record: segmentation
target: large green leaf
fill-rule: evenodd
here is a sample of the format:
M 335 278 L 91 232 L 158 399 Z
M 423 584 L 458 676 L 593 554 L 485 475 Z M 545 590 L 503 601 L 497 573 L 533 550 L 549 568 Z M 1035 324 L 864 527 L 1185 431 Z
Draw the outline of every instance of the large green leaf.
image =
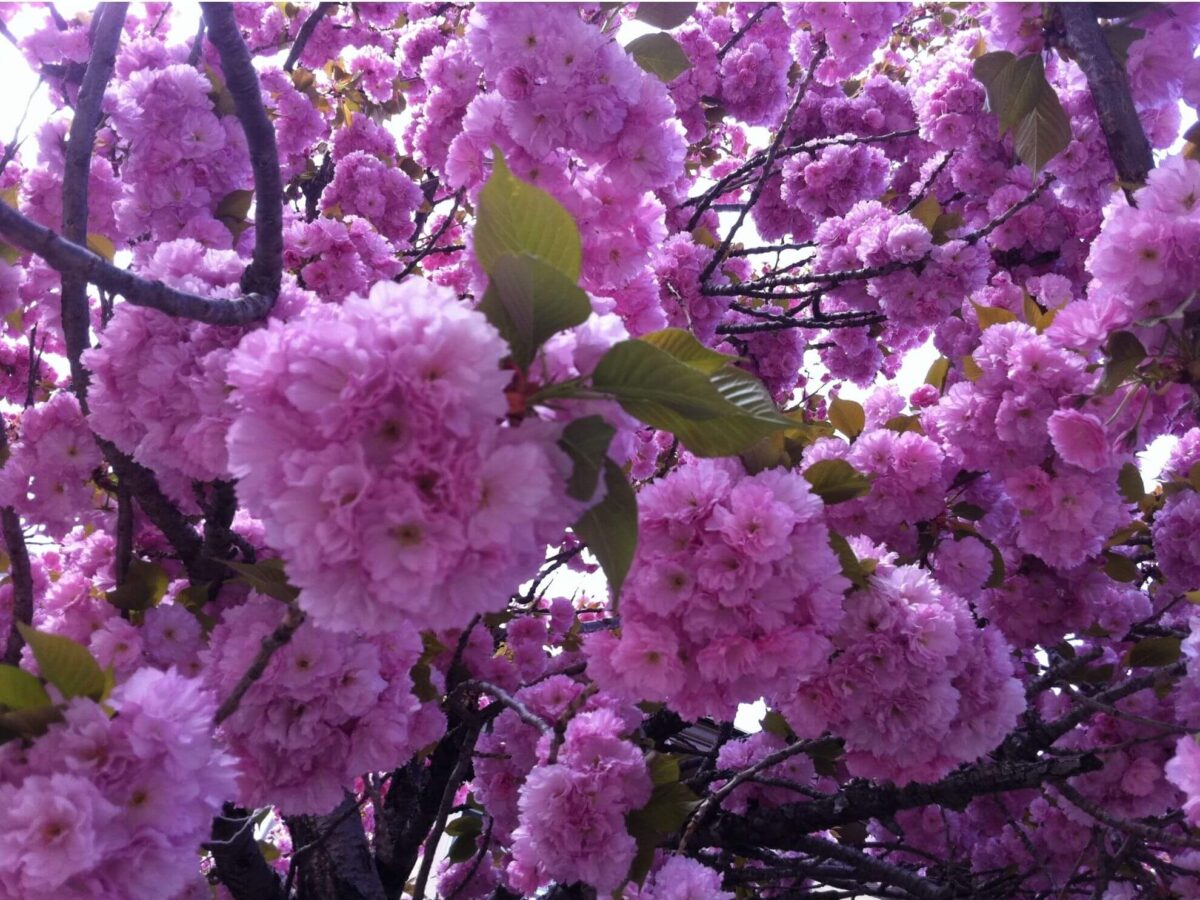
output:
M 616 430 L 601 416 L 594 415 L 574 420 L 564 428 L 559 445 L 572 458 L 573 470 L 568 482 L 567 494 L 575 499 L 585 501 L 594 495 L 605 460 L 608 449 Z
M 694 2 L 639 2 L 635 16 L 637 20 L 644 22 L 657 28 L 670 30 L 686 22 L 696 10 L 698 4 Z
M 498 260 L 503 256 L 526 254 L 537 258 L 560 272 L 573 283 L 578 280 L 581 267 L 581 244 L 578 229 L 570 214 L 547 192 L 515 177 L 508 168 L 500 151 L 493 148 L 493 172 L 480 194 L 474 238 L 475 254 L 484 270 L 491 276 Z
M 606 459 L 604 465 L 606 493 L 604 500 L 587 510 L 572 528 L 599 562 L 610 584 L 614 609 L 617 603 L 620 591 L 633 559 L 637 544 L 638 521 L 636 496 L 620 467 L 610 459 Z
M 107 684 L 103 670 L 85 647 L 67 638 L 38 631 L 23 623 L 18 623 L 18 629 L 32 651 L 43 678 L 58 689 L 66 700 L 76 697 L 87 697 L 98 701 L 104 696 Z
M 1116 389 L 1135 373 L 1139 365 L 1146 357 L 1146 350 L 1138 338 L 1133 333 L 1126 331 L 1118 331 L 1111 334 L 1106 342 L 1105 349 L 1108 360 L 1105 365 L 1103 377 L 1097 388 L 1098 393 L 1106 395 L 1113 393 Z
M 593 387 L 615 397 L 627 413 L 652 426 L 671 432 L 694 454 L 705 457 L 737 455 L 773 432 L 794 427 L 795 423 L 780 414 L 762 383 L 752 375 L 728 364 L 707 375 L 694 365 L 681 362 L 667 352 L 640 339 L 617 343 L 602 358 L 593 375 Z
M 641 340 L 626 340 L 616 344 L 602 357 L 593 374 L 592 384 L 595 389 L 614 395 L 628 413 L 653 426 L 673 432 L 687 422 L 718 418 L 729 413 L 726 403 L 708 377 L 702 372 L 677 360 L 667 352 Z
M 855 401 L 838 397 L 830 402 L 828 416 L 829 420 L 835 428 L 853 441 L 865 428 L 866 421 L 864 408 Z
M 669 83 L 692 67 L 686 54 L 674 38 L 663 31 L 644 35 L 630 42 L 625 48 L 641 68 L 657 77 L 665 83 Z
M 814 493 L 821 497 L 824 502 L 831 505 L 847 501 L 869 493 L 871 487 L 870 482 L 864 475 L 843 459 L 829 459 L 816 462 L 804 471 L 804 477 L 809 481 Z
M 737 359 L 736 357 L 713 350 L 700 343 L 690 331 L 678 328 L 667 328 L 640 336 L 639 340 L 657 347 L 666 352 L 679 361 L 710 375 Z
M 23 670 L 11 665 L 0 665 L 0 707 L 6 707 L 11 710 L 34 709 L 52 705 L 52 701 L 38 678 Z
M 522 369 L 527 369 L 541 345 L 554 334 L 580 324 L 590 316 L 592 309 L 586 293 L 562 272 L 538 258 L 525 253 L 503 255 L 494 260 L 490 270 L 491 280 L 479 308 L 509 344 L 514 362 Z
M 678 764 L 671 765 L 671 761 L 655 760 L 656 753 L 647 760 L 653 777 L 654 787 L 651 797 L 645 806 L 626 815 L 626 826 L 629 833 L 635 840 L 638 848 L 628 876 L 631 881 L 641 885 L 652 866 L 655 849 L 664 838 L 681 830 L 688 819 L 700 804 L 699 797 L 681 781 Z
M 232 561 L 224 561 L 224 564 L 239 573 L 240 580 L 257 592 L 285 602 L 291 602 L 297 599 L 300 593 L 299 589 L 290 584 L 285 573 L 282 559 L 264 559 L 254 563 L 247 563 Z
M 1053 88 L 1046 78 L 1043 61 L 1039 53 L 1018 58 L 1005 50 L 982 55 L 973 65 L 974 76 L 986 87 L 989 109 L 998 116 L 1001 135 L 1013 130 L 1015 148 L 1018 158 L 1034 172 L 1038 172 L 1056 155 L 1067 147 L 1072 137 L 1069 120 Z
M 1035 173 L 1040 172 L 1050 160 L 1067 148 L 1072 138 L 1070 121 L 1055 91 L 1043 78 L 1034 108 L 1017 125 L 1014 132 L 1014 146 L 1019 159 Z
M 165 594 L 170 580 L 168 573 L 159 564 L 135 559 L 130 562 L 129 569 L 123 583 L 106 594 L 107 600 L 119 609 L 132 612 L 145 611 L 155 606 Z

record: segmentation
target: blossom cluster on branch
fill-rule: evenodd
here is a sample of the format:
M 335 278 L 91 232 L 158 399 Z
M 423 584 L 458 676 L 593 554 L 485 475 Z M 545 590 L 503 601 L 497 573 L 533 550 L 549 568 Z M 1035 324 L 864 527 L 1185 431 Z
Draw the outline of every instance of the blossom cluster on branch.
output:
M 793 897 L 1102 899 L 1200 897 L 1200 284 L 1200 10 L 1182 4 L 800 3 L 203 3 L 199 7 L 108 2 L 69 18 L 51 3 L 0 8 L 0 34 L 51 112 L 19 125 L 0 162 L 0 898 L 242 900 Z

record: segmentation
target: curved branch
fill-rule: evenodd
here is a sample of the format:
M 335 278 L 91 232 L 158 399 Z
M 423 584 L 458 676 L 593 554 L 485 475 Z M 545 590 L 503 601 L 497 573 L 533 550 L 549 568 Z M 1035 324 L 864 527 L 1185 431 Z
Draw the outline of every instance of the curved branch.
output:
M 0 203 L 0 232 L 11 243 L 38 256 L 58 272 L 78 275 L 88 282 L 120 295 L 133 305 L 152 308 L 171 316 L 216 325 L 240 325 L 260 319 L 268 313 L 274 304 L 274 297 L 262 294 L 250 294 L 237 300 L 225 300 L 206 298 L 171 288 L 160 282 L 149 281 L 109 263 L 95 253 L 37 224 L 6 204 Z
M 280 290 L 283 264 L 283 188 L 274 128 L 265 109 L 259 79 L 248 48 L 237 25 L 232 4 L 202 3 L 202 9 L 210 42 L 218 51 L 228 88 L 232 96 L 237 117 L 245 133 L 254 177 L 255 197 L 255 244 L 252 261 L 241 278 L 241 288 L 247 295 L 264 295 L 272 305 Z
M 101 102 L 115 66 L 115 57 L 128 7 L 126 3 L 104 3 L 99 6 L 94 22 L 92 47 L 80 90 L 66 145 L 63 184 L 63 232 L 67 239 L 81 245 L 86 243 L 90 170 L 96 131 L 101 117 Z M 59 270 L 62 274 L 61 301 L 61 319 L 73 389 L 85 414 L 87 410 L 88 373 L 80 360 L 89 344 L 89 311 L 86 279 L 77 271 Z

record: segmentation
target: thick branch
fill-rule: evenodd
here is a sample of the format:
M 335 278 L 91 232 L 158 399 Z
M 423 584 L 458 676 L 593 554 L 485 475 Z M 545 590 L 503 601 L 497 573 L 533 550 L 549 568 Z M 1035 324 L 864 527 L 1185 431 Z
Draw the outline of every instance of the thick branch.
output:
M 12 628 L 7 636 L 3 661 L 11 666 L 19 663 L 24 642 L 17 628 L 18 623 L 31 624 L 33 611 L 33 583 L 30 562 L 19 515 L 10 507 L 0 508 L 0 524 L 9 558 L 13 589 Z
M 264 106 L 259 79 L 247 47 L 236 22 L 233 5 L 205 2 L 202 6 L 210 43 L 217 48 L 228 88 L 233 99 L 237 117 L 245 133 L 254 177 L 255 197 L 255 245 L 251 264 L 241 277 L 242 291 L 251 295 L 262 294 L 273 301 L 280 291 L 283 262 L 283 188 L 274 128 Z
M 138 306 L 154 308 L 168 315 L 216 325 L 240 325 L 260 319 L 269 312 L 274 302 L 274 297 L 260 294 L 252 294 L 237 300 L 222 300 L 206 298 L 173 289 L 159 282 L 152 282 L 111 264 L 85 248 L 33 222 L 6 204 L 0 203 L 0 231 L 9 242 L 40 257 L 55 270 L 79 275 L 86 281 L 124 297 L 126 301 Z
M 227 806 L 224 815 L 213 819 L 212 839 L 203 846 L 212 853 L 217 877 L 235 900 L 284 900 L 285 896 L 278 877 L 265 860 L 254 836 L 254 816 L 246 814 L 236 815 L 237 811 Z
M 67 239 L 81 245 L 86 243 L 88 216 L 88 193 L 91 162 L 96 131 L 101 117 L 101 103 L 115 65 L 116 53 L 127 10 L 126 3 L 103 3 L 97 8 L 91 52 L 84 75 L 66 145 L 63 185 L 63 232 Z M 87 411 L 88 374 L 81 361 L 81 356 L 89 345 L 89 311 L 86 280 L 78 271 L 60 270 L 63 274 L 61 288 L 61 320 L 73 388 L 83 410 Z
M 852 783 L 830 799 L 790 804 L 747 816 L 737 816 L 723 812 L 712 826 L 702 830 L 702 844 L 706 846 L 726 846 L 734 849 L 743 846 L 798 850 L 797 837 L 855 822 L 892 815 L 898 811 L 932 805 L 960 807 L 976 796 L 1037 787 L 1047 781 L 1056 781 L 1099 769 L 1102 762 L 1091 753 L 1078 756 L 1059 757 L 1028 762 L 1003 762 L 973 767 L 957 772 L 934 784 L 910 784 L 904 787 L 866 783 Z
M 1096 5 L 1089 3 L 1065 3 L 1059 5 L 1068 47 L 1086 78 L 1115 168 L 1121 181 L 1131 185 L 1144 183 L 1149 172 L 1154 166 L 1153 154 L 1132 99 L 1126 74 L 1115 58 L 1098 23 Z

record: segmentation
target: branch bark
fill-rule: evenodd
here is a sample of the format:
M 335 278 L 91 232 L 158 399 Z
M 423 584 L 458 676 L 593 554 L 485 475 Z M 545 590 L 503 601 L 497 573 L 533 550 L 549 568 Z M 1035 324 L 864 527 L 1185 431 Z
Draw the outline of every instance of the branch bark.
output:
M 859 821 L 891 815 L 898 811 L 932 805 L 960 807 L 976 796 L 1036 787 L 1048 782 L 1056 782 L 1101 768 L 1102 762 L 1091 753 L 1076 756 L 1041 759 L 1031 762 L 1002 762 L 972 767 L 952 774 L 934 784 L 910 784 L 904 787 L 884 784 L 852 783 L 831 798 L 791 804 L 744 816 L 721 812 L 711 827 L 701 829 L 700 845 L 728 847 L 768 847 L 784 850 L 801 850 L 799 838 L 812 833 Z
M 1068 47 L 1086 78 L 1119 180 L 1131 186 L 1144 183 L 1149 172 L 1155 166 L 1152 151 L 1133 102 L 1126 74 L 1115 58 L 1098 23 L 1096 5 L 1089 3 L 1065 3 L 1059 5 Z
M 269 297 L 273 303 L 280 290 L 283 260 L 283 189 L 274 127 L 269 118 L 264 105 L 259 79 L 246 44 L 237 25 L 232 4 L 202 3 L 201 7 L 207 27 L 209 42 L 216 47 L 239 121 L 245 133 L 254 177 L 255 195 L 255 245 L 251 264 L 242 275 L 241 287 L 244 293 Z
M 286 72 L 292 72 L 317 26 L 329 11 L 338 4 L 331 2 L 321 2 L 303 23 L 291 48 L 283 67 Z
M 92 46 L 67 140 L 63 184 L 63 233 L 68 240 L 80 245 L 86 244 L 90 169 L 95 135 L 101 116 L 101 103 L 115 65 L 115 57 L 127 11 L 127 3 L 103 3 L 97 8 Z M 62 274 L 61 293 L 61 318 L 73 388 L 83 411 L 87 412 L 88 374 L 81 361 L 82 354 L 89 345 L 89 310 L 86 280 L 79 271 L 59 270 Z

